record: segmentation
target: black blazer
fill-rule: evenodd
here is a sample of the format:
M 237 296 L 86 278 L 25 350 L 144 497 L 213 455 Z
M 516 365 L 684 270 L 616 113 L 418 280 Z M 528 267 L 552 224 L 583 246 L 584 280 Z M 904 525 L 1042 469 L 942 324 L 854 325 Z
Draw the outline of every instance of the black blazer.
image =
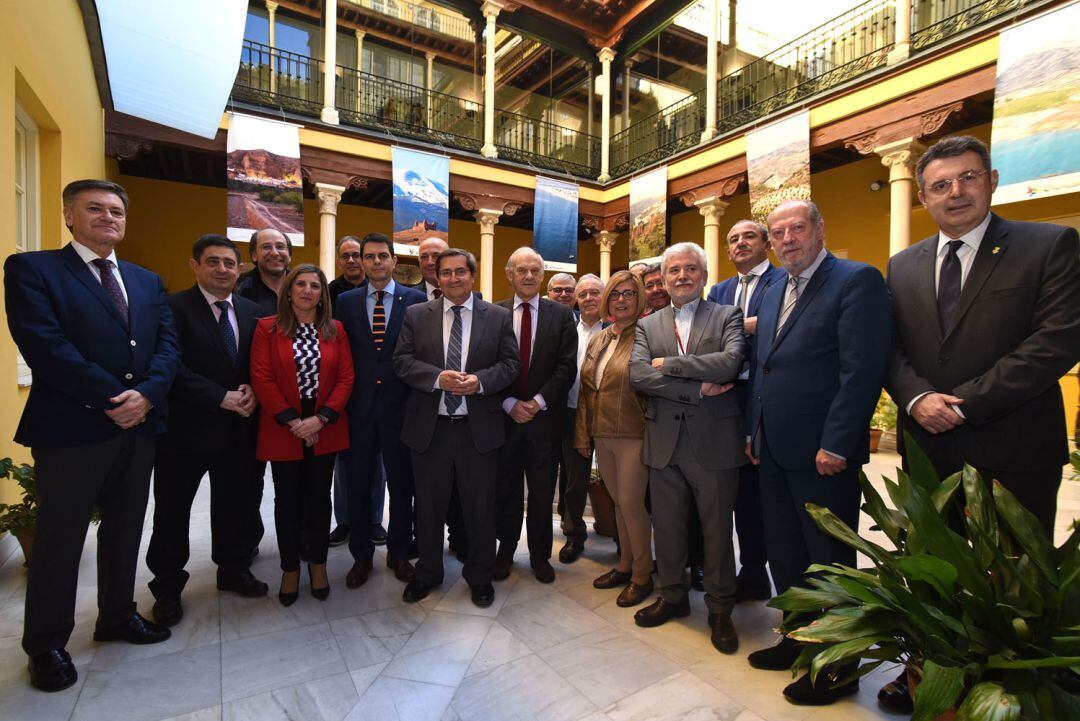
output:
M 257 412 L 248 419 L 219 407 L 227 391 L 236 390 L 239 385 L 250 382 L 250 350 L 257 319 L 261 314 L 260 306 L 233 293 L 239 331 L 237 340 L 238 352 L 235 363 L 229 358 L 213 310 L 196 284 L 187 290 L 169 295 L 168 302 L 175 319 L 181 350 L 181 361 L 169 398 L 168 431 L 158 439 L 160 444 L 175 449 L 187 449 L 208 452 L 220 451 L 230 447 L 253 454 L 257 421 Z
M 959 451 L 965 461 L 983 469 L 1000 471 L 1051 470 L 1067 462 L 1066 424 L 1059 380 L 1080 358 L 1080 243 L 1076 229 L 1051 224 L 1008 221 L 993 215 L 965 282 L 952 324 L 943 335 L 937 322 L 935 271 L 937 234 L 895 255 L 889 262 L 888 276 L 895 326 L 886 388 L 899 406 L 899 429 L 908 431 L 932 459 Z M 943 434 L 930 434 L 903 412 L 912 399 L 929 390 L 960 396 L 965 423 Z
M 577 370 L 577 334 L 572 312 L 564 305 L 542 297 L 539 300 L 539 311 L 534 321 L 537 325 L 525 392 L 522 397 L 516 380 L 504 390 L 501 396 L 503 400 L 510 397 L 528 400 L 539 394 L 543 396 L 548 410 L 537 414 L 527 426 L 534 426 L 536 431 L 544 433 L 551 432 L 561 434 L 562 430 L 554 425 L 563 422 L 568 392 L 575 378 Z M 514 297 L 495 303 L 514 314 Z M 519 425 L 507 415 L 507 421 L 514 426 Z

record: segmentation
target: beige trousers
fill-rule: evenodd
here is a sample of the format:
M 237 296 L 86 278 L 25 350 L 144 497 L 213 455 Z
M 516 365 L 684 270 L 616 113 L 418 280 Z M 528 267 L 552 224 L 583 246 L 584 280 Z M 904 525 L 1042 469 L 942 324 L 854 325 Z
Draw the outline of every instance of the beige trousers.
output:
M 642 439 L 598 437 L 594 439 L 598 466 L 605 485 L 614 502 L 617 525 L 621 548 L 620 570 L 631 569 L 634 583 L 645 584 L 650 580 L 653 563 L 651 544 L 651 522 L 645 507 L 645 495 L 648 482 L 648 470 L 641 462 Z

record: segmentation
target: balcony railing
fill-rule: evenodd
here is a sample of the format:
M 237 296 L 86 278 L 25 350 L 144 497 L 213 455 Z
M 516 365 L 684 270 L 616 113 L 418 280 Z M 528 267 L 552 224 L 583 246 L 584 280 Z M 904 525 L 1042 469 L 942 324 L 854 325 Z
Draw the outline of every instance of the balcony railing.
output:
M 319 117 L 322 105 L 323 65 L 321 61 L 251 41 L 245 40 L 242 47 L 240 66 L 232 94 L 233 99 L 259 105 L 274 107 L 304 115 Z
M 597 137 L 556 124 L 504 110 L 497 109 L 495 120 L 495 142 L 500 158 L 528 164 L 537 167 L 589 178 L 596 178 L 599 173 L 600 141 Z
M 704 128 L 705 106 L 705 93 L 703 89 L 635 123 L 614 136 L 610 143 L 610 168 L 613 176 L 620 176 L 696 145 L 699 141 Z
M 433 32 L 472 43 L 475 39 L 475 35 L 466 18 L 434 7 L 425 7 L 401 0 L 345 0 L 353 5 L 420 27 Z
M 1033 3 L 1036 0 L 914 0 L 913 5 L 913 17 L 911 42 L 912 50 L 921 50 L 978 25 L 991 20 L 1003 14 Z

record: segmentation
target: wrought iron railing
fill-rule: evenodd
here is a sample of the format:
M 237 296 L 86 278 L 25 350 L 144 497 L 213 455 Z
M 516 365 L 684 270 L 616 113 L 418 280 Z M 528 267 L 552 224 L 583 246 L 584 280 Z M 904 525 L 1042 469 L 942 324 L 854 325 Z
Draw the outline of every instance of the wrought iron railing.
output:
M 438 8 L 422 6 L 402 0 L 344 0 L 347 2 L 371 11 L 450 37 L 470 42 L 474 41 L 475 36 L 467 18 Z
M 323 66 L 322 61 L 247 40 L 243 41 L 240 64 L 232 93 L 232 99 L 286 110 L 300 114 L 318 117 L 322 108 Z
M 599 173 L 600 141 L 596 136 L 552 123 L 505 110 L 497 109 L 495 120 L 495 143 L 500 158 L 528 164 L 541 168 L 595 179 Z
M 913 17 L 911 43 L 912 50 L 920 50 L 1014 10 L 1033 3 L 1036 0 L 914 0 L 913 5 Z
M 336 93 L 336 103 L 342 123 L 385 131 L 392 135 L 398 135 L 477 152 L 481 149 L 483 134 L 483 106 L 455 96 L 339 66 Z
M 698 144 L 704 127 L 705 113 L 705 91 L 701 90 L 631 125 L 614 136 L 610 142 L 610 159 L 611 175 L 615 177 L 628 173 Z

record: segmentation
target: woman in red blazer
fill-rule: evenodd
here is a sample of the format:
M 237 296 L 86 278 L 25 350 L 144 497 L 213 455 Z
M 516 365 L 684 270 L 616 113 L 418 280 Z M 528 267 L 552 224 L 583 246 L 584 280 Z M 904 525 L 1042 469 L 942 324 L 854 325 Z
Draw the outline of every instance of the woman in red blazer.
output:
M 341 324 L 331 318 L 331 303 L 326 279 L 319 267 L 305 263 L 290 271 L 279 299 L 279 315 L 260 319 L 251 347 L 251 384 L 261 407 L 257 448 L 257 459 L 271 462 L 275 491 L 275 524 L 283 574 L 278 598 L 283 605 L 289 606 L 298 598 L 300 548 L 307 546 L 312 596 L 323 601 L 330 593 L 326 574 L 327 536 L 331 513 L 330 490 L 336 453 L 349 447 L 349 435 L 345 407 L 351 395 L 354 377 L 350 346 Z

